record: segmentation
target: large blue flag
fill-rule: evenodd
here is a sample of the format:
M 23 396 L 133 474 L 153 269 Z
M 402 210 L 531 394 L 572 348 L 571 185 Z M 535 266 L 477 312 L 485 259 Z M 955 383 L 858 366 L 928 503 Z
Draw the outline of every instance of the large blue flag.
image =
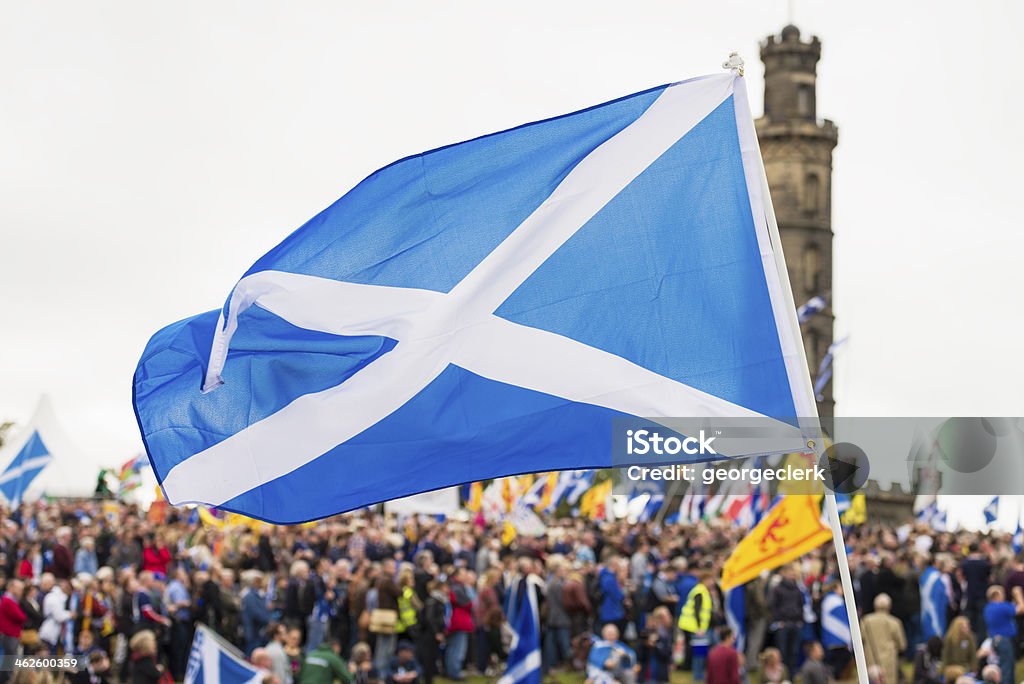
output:
M 816 415 L 787 281 L 742 78 L 733 73 L 654 88 L 592 108 L 409 157 L 377 171 L 257 261 L 235 286 L 223 308 L 180 321 L 156 333 L 141 357 L 134 379 L 135 412 L 156 474 L 170 503 L 200 502 L 274 522 L 298 522 L 453 484 L 526 472 L 611 467 L 611 420 L 620 417 L 791 417 Z M 793 427 L 795 446 L 809 437 Z
M 215 633 L 204 625 L 199 624 L 196 629 L 186 672 L 183 684 L 259 684 L 268 673 L 247 662 L 238 651 L 225 642 Z

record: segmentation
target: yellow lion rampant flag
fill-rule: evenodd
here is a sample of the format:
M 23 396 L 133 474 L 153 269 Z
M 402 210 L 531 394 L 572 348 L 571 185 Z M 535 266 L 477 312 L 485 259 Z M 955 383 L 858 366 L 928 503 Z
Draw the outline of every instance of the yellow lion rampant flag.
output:
M 787 563 L 813 550 L 832 539 L 832 533 L 822 520 L 820 503 L 822 495 L 788 495 L 783 497 L 739 543 L 724 565 L 720 587 L 725 591 L 748 582 L 766 570 L 771 570 Z

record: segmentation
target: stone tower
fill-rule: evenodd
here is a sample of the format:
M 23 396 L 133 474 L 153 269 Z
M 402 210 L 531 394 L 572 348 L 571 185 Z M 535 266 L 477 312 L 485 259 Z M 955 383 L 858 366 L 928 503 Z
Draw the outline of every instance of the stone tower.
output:
M 812 380 L 833 339 L 833 318 L 831 306 L 832 272 L 831 189 L 832 152 L 838 141 L 838 129 L 830 120 L 818 120 L 816 109 L 816 66 L 820 58 L 821 46 L 817 36 L 804 43 L 797 27 L 788 24 L 778 36 L 771 35 L 762 43 L 760 52 L 765 68 L 764 116 L 755 123 L 787 263 L 794 299 L 798 307 L 816 295 L 824 296 L 829 305 L 801 327 Z M 820 416 L 833 416 L 834 403 L 830 382 L 818 407 Z

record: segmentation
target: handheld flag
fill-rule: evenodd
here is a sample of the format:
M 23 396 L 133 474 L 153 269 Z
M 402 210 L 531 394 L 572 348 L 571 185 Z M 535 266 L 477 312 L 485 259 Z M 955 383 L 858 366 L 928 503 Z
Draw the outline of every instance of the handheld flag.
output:
M 836 350 L 846 341 L 846 337 L 830 344 L 825 355 L 820 363 L 814 387 L 815 398 L 819 401 L 823 401 L 824 397 L 823 393 L 833 374 L 833 360 Z
M 521 607 L 515 612 L 513 628 L 515 633 L 512 642 L 504 675 L 498 680 L 498 684 L 541 684 L 541 661 L 539 615 L 535 592 L 529 586 L 520 598 Z
M 198 624 L 195 633 L 183 684 L 257 684 L 262 681 L 266 674 L 245 660 L 241 653 L 203 624 Z
M 821 600 L 821 621 L 822 645 L 826 650 L 837 647 L 843 647 L 850 649 L 853 645 L 847 608 L 841 594 L 834 592 L 828 592 Z
M 798 319 L 801 324 L 806 322 L 826 307 L 827 303 L 824 297 L 820 296 L 813 297 L 809 300 L 798 309 Z
M 532 472 L 613 466 L 611 420 L 622 417 L 757 417 L 775 421 L 796 448 L 815 435 L 788 421 L 814 415 L 796 316 L 781 257 L 743 78 L 735 71 L 655 88 L 585 110 L 409 157 L 377 171 L 253 264 L 232 290 L 222 308 L 175 323 L 153 335 L 133 377 L 135 413 L 157 478 L 171 503 L 203 503 L 274 522 L 295 523 L 464 482 Z
M 867 520 L 866 501 L 866 496 L 862 493 L 858 493 L 850 497 L 848 509 L 841 513 L 841 523 L 848 526 L 864 524 Z M 836 494 L 838 503 L 840 494 Z
M 1012 538 L 1011 543 L 1015 554 L 1020 554 L 1024 546 L 1024 529 L 1022 529 L 1021 523 L 1018 519 L 1018 524 L 1015 532 Z
M 921 575 L 920 584 L 921 610 L 921 621 L 924 640 L 934 636 L 944 638 L 947 626 L 946 622 L 949 603 L 949 597 L 948 588 L 941 572 L 933 566 L 929 566 Z
M 991 525 L 995 522 L 998 517 L 999 496 L 995 496 L 985 507 L 983 510 L 986 524 Z
M 735 648 L 742 653 L 745 649 L 745 585 L 740 585 L 725 591 L 724 600 L 725 619 L 728 626 L 737 638 Z
M 740 542 L 725 563 L 722 573 L 721 586 L 724 591 L 754 579 L 763 571 L 773 569 L 794 560 L 832 539 L 832 531 L 821 521 L 820 496 L 804 495 L 789 495 L 782 498 Z

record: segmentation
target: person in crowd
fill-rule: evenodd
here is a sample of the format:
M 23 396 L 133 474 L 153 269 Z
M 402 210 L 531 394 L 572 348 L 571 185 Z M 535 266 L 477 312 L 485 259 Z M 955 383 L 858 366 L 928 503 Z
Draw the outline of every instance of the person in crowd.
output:
M 456 568 L 451 578 L 449 599 L 451 616 L 449 622 L 445 653 L 445 672 L 448 678 L 460 682 L 463 678 L 463 666 L 468 648 L 469 638 L 474 629 L 472 614 L 472 597 L 466 583 L 466 571 L 461 568 Z
M 667 606 L 659 605 L 653 610 L 648 627 L 648 633 L 646 647 L 648 656 L 647 665 L 647 682 L 654 684 L 668 684 L 671 672 L 673 644 L 673 631 L 674 621 L 673 614 Z
M 433 684 L 434 679 L 439 673 L 440 646 L 445 642 L 446 623 L 445 616 L 449 603 L 449 597 L 448 586 L 436 579 L 431 579 L 427 584 L 428 595 L 424 603 L 424 607 L 419 619 L 419 627 L 416 644 L 416 656 L 423 669 L 424 684 Z
M 620 633 L 618 627 L 611 622 L 604 625 L 601 630 L 601 638 L 593 642 L 588 659 L 586 671 L 588 679 L 600 682 L 614 681 L 623 684 L 635 684 L 639 668 L 635 651 L 625 643 L 620 640 Z
M 621 635 L 625 630 L 627 621 L 626 612 L 626 606 L 628 591 L 628 581 L 629 563 L 625 558 L 616 557 L 606 566 L 599 570 L 599 583 L 600 601 L 598 611 L 598 619 L 601 625 L 614 624 Z
M 494 665 L 504 657 L 501 635 L 501 628 L 505 618 L 499 593 L 499 586 L 502 580 L 502 574 L 500 568 L 488 568 L 480 579 L 477 595 L 473 608 L 473 621 L 475 628 L 476 656 L 476 666 L 478 671 L 486 676 L 493 676 L 496 671 Z M 548 628 L 549 635 L 554 627 L 549 615 Z M 544 648 L 548 648 L 546 641 Z
M 704 573 L 686 598 L 678 622 L 679 629 L 686 634 L 689 646 L 693 681 L 703 683 L 708 652 L 711 642 L 711 624 L 713 605 L 711 590 L 715 583 L 714 577 L 709 573 Z
M 187 645 L 191 642 L 192 606 L 192 599 L 190 591 L 190 580 L 185 566 L 179 566 L 173 571 L 172 578 L 166 586 L 164 604 L 171 620 L 168 649 L 169 660 L 168 668 L 175 681 L 184 677 L 188 656 Z
M 243 591 L 241 601 L 241 616 L 245 653 L 251 654 L 254 649 L 261 645 L 263 635 L 271 622 L 272 616 L 266 597 L 264 576 L 259 570 L 248 570 L 243 575 Z
M 982 609 L 982 614 L 986 631 L 992 643 L 991 647 L 997 659 L 1003 681 L 1011 682 L 1015 681 L 1015 649 L 1017 616 L 1024 614 L 1024 589 L 1015 586 L 1011 602 L 1007 601 L 1004 586 L 994 585 L 989 587 L 986 596 L 987 602 Z
M 269 639 L 266 644 L 265 650 L 271 659 L 271 665 L 270 670 L 281 684 L 292 684 L 292 673 L 288 657 L 285 651 L 285 644 L 287 637 L 287 629 L 283 624 L 274 622 L 269 625 L 266 630 Z
M 735 635 L 730 628 L 722 628 L 719 642 L 711 648 L 708 657 L 706 675 L 706 681 L 710 684 L 739 684 L 743 657 L 735 648 Z
M 131 653 L 130 684 L 158 684 L 164 675 L 164 667 L 157 662 L 157 637 L 151 630 L 143 629 L 133 635 L 129 643 L 129 648 Z
M 924 644 L 919 645 L 916 650 L 913 663 L 913 674 L 912 678 L 913 684 L 943 684 L 941 672 L 942 663 L 943 640 L 934 635 Z
M 415 658 L 415 650 L 412 643 L 404 640 L 399 642 L 396 648 L 396 654 L 389 666 L 387 676 L 387 684 L 422 684 L 422 668 Z
M 352 674 L 340 656 L 340 644 L 334 639 L 322 642 L 315 649 L 306 655 L 302 663 L 297 680 L 297 684 L 334 684 L 338 682 L 349 684 L 354 680 Z
M 944 637 L 941 656 L 941 663 L 946 667 L 955 665 L 963 667 L 965 672 L 978 672 L 978 645 L 976 641 L 967 616 L 957 616 L 951 623 Z
M 776 648 L 770 647 L 763 650 L 760 655 L 759 669 L 761 684 L 782 684 L 789 681 L 789 674 L 781 656 L 781 652 Z
M 40 587 L 47 592 L 42 605 L 43 621 L 39 631 L 39 638 L 53 653 L 57 653 L 57 645 L 62 644 L 69 624 L 76 615 L 68 608 L 70 584 L 68 580 L 64 579 L 56 580 L 52 574 L 44 573 L 40 582 Z
M 60 526 L 55 533 L 55 543 L 51 550 L 51 559 L 47 571 L 57 580 L 70 580 L 74 573 L 74 558 L 71 548 L 72 532 L 69 526 Z
M 265 648 L 259 647 L 252 651 L 249 657 L 249 662 L 254 666 L 262 673 L 261 684 L 282 684 L 273 671 L 273 659 L 270 653 Z
M 979 543 L 975 541 L 969 544 L 967 557 L 961 561 L 959 569 L 964 581 L 966 613 L 976 638 L 980 641 L 985 635 L 985 624 L 983 612 L 986 601 L 986 593 L 991 583 L 992 562 L 983 554 Z
M 88 536 L 81 539 L 79 549 L 75 552 L 73 571 L 75 575 L 86 574 L 91 576 L 97 573 L 99 566 L 95 549 L 95 543 L 93 538 Z
M 23 581 L 15 578 L 8 581 L 4 592 L 0 600 L 0 648 L 3 655 L 17 655 L 20 649 L 22 630 L 27 620 L 27 616 L 21 605 L 25 590 L 25 585 Z
M 894 684 L 898 682 L 899 661 L 900 655 L 906 648 L 906 639 L 902 623 L 890 614 L 891 600 L 887 594 L 877 594 L 874 600 L 874 611 L 861 619 L 861 630 L 864 643 L 865 656 L 869 666 L 879 666 L 883 684 Z
M 790 672 L 796 672 L 800 656 L 800 650 L 804 621 L 804 594 L 798 582 L 798 570 L 795 564 L 789 564 L 780 569 L 778 581 L 770 588 L 768 596 L 768 612 L 773 618 L 769 627 L 775 645 L 781 652 L 784 663 Z
M 800 678 L 801 684 L 828 684 L 831 680 L 831 669 L 824 663 L 825 650 L 819 642 L 809 642 L 806 646 L 806 658 L 800 671 Z
M 111 684 L 111 661 L 106 651 L 99 649 L 91 652 L 86 658 L 85 667 L 71 674 L 69 678 L 69 684 Z

